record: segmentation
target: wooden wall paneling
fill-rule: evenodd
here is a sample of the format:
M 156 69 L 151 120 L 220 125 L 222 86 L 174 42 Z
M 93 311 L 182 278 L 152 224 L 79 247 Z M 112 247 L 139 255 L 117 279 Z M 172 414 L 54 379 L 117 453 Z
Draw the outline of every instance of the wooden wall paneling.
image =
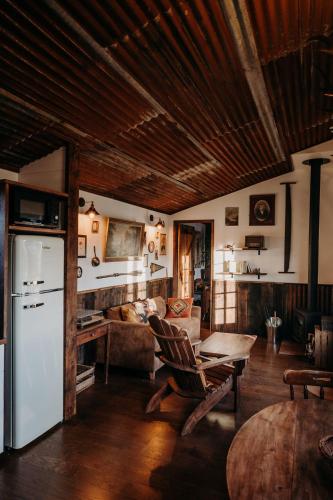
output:
M 2 182 L 0 185 L 0 323 L 2 330 L 0 334 L 0 340 L 6 338 L 7 334 L 8 321 L 8 289 L 9 279 L 8 272 L 9 274 L 8 263 L 8 216 L 9 194 L 9 188 L 8 183 Z
M 64 296 L 65 306 L 65 336 L 64 345 L 65 349 L 64 358 L 64 419 L 67 420 L 76 414 L 76 366 L 77 362 L 76 343 L 76 323 L 77 301 L 77 247 L 78 225 L 78 216 L 79 186 L 78 182 L 79 172 L 79 153 L 77 148 L 73 146 L 67 146 L 66 153 L 66 190 L 69 196 L 67 207 L 67 232 L 65 242 L 65 292 Z
M 145 282 L 123 285 L 117 285 L 100 289 L 91 290 L 79 292 L 77 296 L 77 308 L 103 309 L 104 310 L 110 307 L 123 304 L 132 301 L 160 295 L 166 300 L 172 294 L 172 278 L 160 278 L 162 279 L 149 280 Z
M 276 310 L 278 316 L 282 318 L 283 322 L 281 332 L 285 338 L 291 337 L 293 325 L 294 309 L 305 309 L 307 306 L 307 284 L 292 283 L 248 282 L 243 282 L 239 281 L 235 282 L 236 308 L 236 316 L 233 324 L 225 322 L 227 315 L 222 313 L 225 306 L 223 297 L 227 292 L 227 285 L 228 281 L 216 280 L 213 284 L 213 330 L 234 332 L 252 333 L 260 335 L 266 335 L 264 307 L 266 304 L 272 314 Z M 333 285 L 318 285 L 318 310 L 327 315 L 333 314 Z

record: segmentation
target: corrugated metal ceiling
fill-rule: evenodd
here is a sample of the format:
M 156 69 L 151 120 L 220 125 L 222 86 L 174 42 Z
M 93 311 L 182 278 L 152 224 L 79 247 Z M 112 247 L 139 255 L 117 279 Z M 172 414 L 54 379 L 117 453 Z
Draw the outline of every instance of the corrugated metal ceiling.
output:
M 0 141 L 0 166 L 14 170 L 67 142 L 79 143 L 80 149 L 80 183 L 83 188 L 130 202 L 171 213 L 278 175 L 291 169 L 289 154 L 330 138 L 329 127 L 333 113 L 327 112 L 331 101 L 320 94 L 321 76 L 315 65 L 324 68 L 333 83 L 331 56 L 318 52 L 319 42 L 308 42 L 311 37 L 333 35 L 333 3 L 322 0 L 192 0 L 118 0 L 44 0 L 27 2 L 3 0 L 1 4 L 0 99 L 1 116 Z

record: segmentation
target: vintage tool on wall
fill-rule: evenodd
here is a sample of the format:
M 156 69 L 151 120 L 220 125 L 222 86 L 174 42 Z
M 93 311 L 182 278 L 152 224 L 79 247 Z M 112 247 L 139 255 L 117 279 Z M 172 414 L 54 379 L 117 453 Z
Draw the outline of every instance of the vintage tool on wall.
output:
M 96 276 L 96 279 L 101 279 L 113 277 L 126 276 L 139 276 L 145 273 L 142 271 L 130 271 L 132 272 L 122 273 L 116 273 L 105 275 Z
M 93 248 L 94 250 L 94 256 L 91 261 L 91 265 L 94 267 L 96 267 L 100 265 L 100 260 L 97 256 L 96 253 L 96 249 L 95 244 Z
M 281 182 L 280 184 L 285 186 L 285 230 L 284 253 L 284 270 L 279 272 L 281 274 L 294 274 L 294 271 L 289 271 L 290 260 L 291 246 L 291 239 L 292 219 L 292 215 L 291 192 L 291 185 L 297 182 Z

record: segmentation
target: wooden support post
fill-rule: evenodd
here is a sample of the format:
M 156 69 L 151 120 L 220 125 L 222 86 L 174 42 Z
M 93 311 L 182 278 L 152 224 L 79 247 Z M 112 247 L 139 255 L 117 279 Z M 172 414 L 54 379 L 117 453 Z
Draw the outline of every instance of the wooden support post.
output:
M 77 147 L 69 145 L 66 151 L 66 190 L 68 194 L 67 217 L 67 228 L 65 250 L 65 295 L 64 293 L 65 329 L 64 380 L 64 420 L 69 420 L 76 412 L 76 366 L 77 362 L 76 343 L 76 322 L 77 300 L 77 247 L 78 225 L 79 189 L 79 156 Z
M 4 181 L 0 186 L 0 326 L 1 324 L 0 340 L 7 337 L 7 331 L 8 301 L 9 292 L 8 291 L 8 284 L 9 280 L 8 271 L 8 217 L 9 193 L 9 185 Z

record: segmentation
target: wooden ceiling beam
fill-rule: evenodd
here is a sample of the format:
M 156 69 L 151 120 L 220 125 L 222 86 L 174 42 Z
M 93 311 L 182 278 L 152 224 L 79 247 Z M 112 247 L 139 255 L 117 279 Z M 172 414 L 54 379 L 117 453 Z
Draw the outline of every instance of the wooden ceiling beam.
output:
M 234 40 L 245 75 L 260 118 L 265 128 L 266 134 L 276 157 L 277 162 L 281 162 L 286 161 L 286 156 L 284 152 L 275 120 L 261 66 L 258 54 L 254 35 L 245 0 L 226 0 L 222 5 L 230 26 L 230 32 Z
M 144 170 L 147 176 L 152 174 L 175 185 L 185 191 L 198 194 L 203 195 L 201 191 L 190 186 L 178 180 L 151 167 L 145 163 L 143 161 L 129 155 L 116 147 L 112 144 L 104 142 L 97 138 L 79 129 L 49 113 L 11 93 L 0 87 L 0 95 L 3 96 L 21 106 L 26 108 L 45 119 L 49 121 L 49 126 L 51 129 L 53 125 L 60 125 L 72 133 L 77 136 L 79 142 L 85 139 L 97 146 L 101 146 L 110 150 L 124 162 L 129 161 L 132 165 L 134 161 L 137 165 L 137 166 Z M 124 165 L 116 167 L 121 171 Z
M 157 113 L 162 115 L 169 121 L 175 125 L 176 127 L 214 166 L 223 169 L 222 163 L 218 160 L 183 126 L 142 86 L 138 81 L 115 60 L 110 53 L 109 49 L 102 46 L 91 36 L 87 32 L 67 11 L 60 6 L 56 0 L 43 0 L 59 17 L 68 26 L 94 51 L 99 58 L 121 77 L 143 98 L 148 102 Z M 200 192 L 203 197 L 205 194 Z M 167 178 L 172 180 L 172 177 Z

